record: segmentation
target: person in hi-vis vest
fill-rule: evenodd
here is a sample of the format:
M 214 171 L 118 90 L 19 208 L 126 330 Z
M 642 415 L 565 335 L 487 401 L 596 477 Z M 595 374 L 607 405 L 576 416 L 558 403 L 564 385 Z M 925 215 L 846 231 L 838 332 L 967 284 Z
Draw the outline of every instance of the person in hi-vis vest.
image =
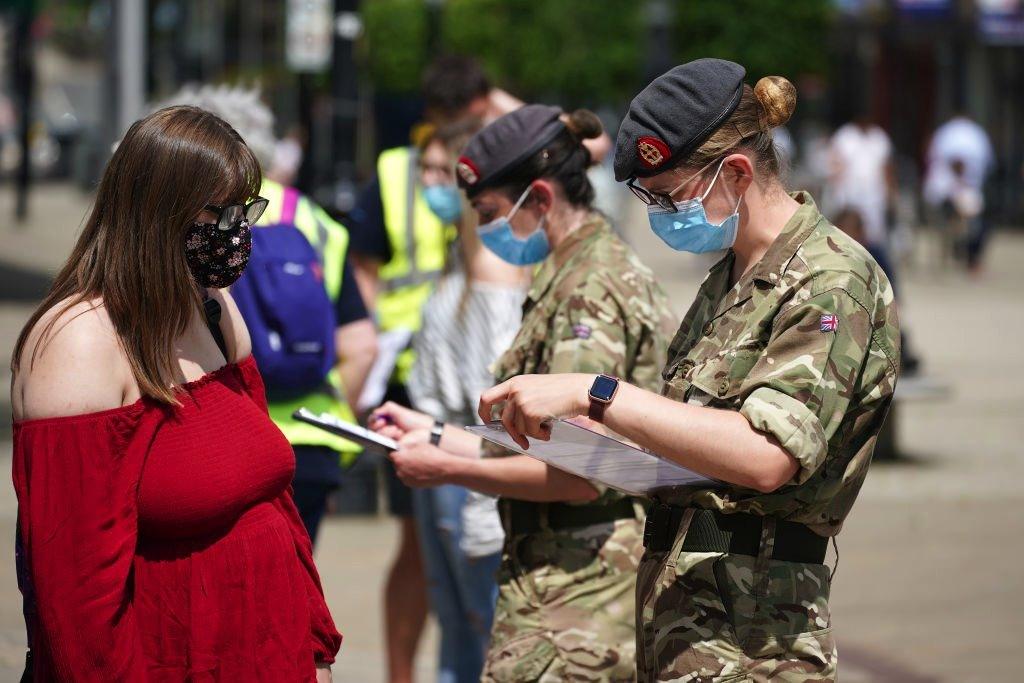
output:
M 317 413 L 326 412 L 348 421 L 355 421 L 353 409 L 376 356 L 376 329 L 370 318 L 348 261 L 349 234 L 346 228 L 328 215 L 325 210 L 297 191 L 265 177 L 260 192 L 270 202 L 256 226 L 290 223 L 302 232 L 319 258 L 325 288 L 335 312 L 335 346 L 337 361 L 320 389 L 293 400 L 269 402 L 270 416 L 292 445 L 296 455 L 296 474 L 293 482 L 294 498 L 307 531 L 314 542 L 331 492 L 340 485 L 346 467 L 352 464 L 361 449 L 354 443 L 292 419 L 291 414 L 297 407 L 304 406 Z M 265 172 L 273 163 L 276 144 L 273 113 L 260 99 L 258 91 L 222 86 L 183 89 L 162 105 L 189 104 L 215 113 L 230 124 L 254 152 Z
M 422 184 L 437 175 L 416 145 L 385 150 L 378 159 L 375 178 L 367 185 L 349 216 L 352 263 L 364 299 L 375 314 L 384 347 L 397 343 L 405 347 L 420 327 L 421 310 L 441 273 L 450 241 L 456 236 L 454 226 L 445 224 L 425 203 Z M 399 481 L 389 462 L 385 466 L 390 512 L 401 519 L 401 539 L 385 587 L 385 624 L 389 683 L 411 682 L 414 655 L 427 615 L 426 579 L 412 512 L 412 492 Z M 493 88 L 479 65 L 469 57 L 441 57 L 425 70 L 423 81 L 426 125 L 437 126 L 465 119 L 487 119 L 493 107 L 520 106 L 520 102 Z M 404 385 L 414 360 L 411 349 L 405 348 L 396 358 L 386 393 L 376 401 L 362 400 L 363 408 L 391 400 L 408 406 L 410 400 Z M 413 135 L 424 142 L 428 136 Z
M 422 175 L 430 172 L 418 148 L 411 146 L 387 150 L 380 155 L 377 166 L 377 179 L 366 189 L 352 214 L 352 258 L 360 288 L 376 319 L 382 348 L 391 347 L 394 363 L 381 401 L 391 400 L 407 406 L 410 402 L 405 384 L 414 359 L 410 344 L 412 336 L 421 327 L 421 310 L 442 272 L 454 228 L 443 222 L 427 205 L 423 196 Z M 389 461 L 385 466 L 389 511 L 401 519 L 401 541 L 385 588 L 385 604 L 389 667 L 392 681 L 410 680 L 412 662 L 427 611 L 426 585 L 412 513 L 411 491 L 399 481 Z

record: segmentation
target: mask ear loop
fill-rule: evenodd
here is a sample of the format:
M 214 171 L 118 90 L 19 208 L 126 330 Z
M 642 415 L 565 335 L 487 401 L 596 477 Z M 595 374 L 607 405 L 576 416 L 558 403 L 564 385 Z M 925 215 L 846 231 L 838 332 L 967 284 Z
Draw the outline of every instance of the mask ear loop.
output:
M 511 229 L 511 219 L 519 209 L 533 189 L 533 184 L 532 181 L 504 219 L 509 222 L 509 226 Z M 530 235 L 534 234 L 538 231 L 542 231 L 546 223 L 546 215 L 542 215 L 534 231 L 531 231 Z M 513 234 L 513 239 L 520 241 L 522 241 L 529 238 L 518 238 Z
M 724 165 L 724 156 L 719 163 L 719 165 L 711 182 L 708 187 L 705 191 L 700 197 L 700 201 L 703 202 L 707 197 L 710 193 L 716 183 L 722 169 Z
M 724 165 L 724 157 L 720 163 L 715 175 L 704 194 L 700 197 L 700 201 L 703 202 L 710 193 L 714 186 L 714 185 L 718 178 L 721 170 Z M 737 198 L 736 204 L 732 213 L 737 215 L 743 196 L 741 193 Z
M 510 220 L 520 208 L 533 189 L 533 185 L 531 181 L 531 183 L 520 197 L 506 216 L 506 219 Z

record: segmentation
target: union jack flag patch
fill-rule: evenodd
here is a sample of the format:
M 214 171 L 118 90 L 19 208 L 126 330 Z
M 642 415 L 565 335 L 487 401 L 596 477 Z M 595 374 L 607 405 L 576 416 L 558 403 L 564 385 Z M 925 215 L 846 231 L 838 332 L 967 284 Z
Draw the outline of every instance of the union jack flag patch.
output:
M 591 328 L 587 325 L 583 324 L 575 324 L 572 329 L 574 334 L 576 338 L 585 340 L 590 338 L 592 332 Z
M 836 332 L 838 327 L 838 315 L 834 314 L 828 314 L 820 316 L 820 330 L 822 333 L 829 332 Z

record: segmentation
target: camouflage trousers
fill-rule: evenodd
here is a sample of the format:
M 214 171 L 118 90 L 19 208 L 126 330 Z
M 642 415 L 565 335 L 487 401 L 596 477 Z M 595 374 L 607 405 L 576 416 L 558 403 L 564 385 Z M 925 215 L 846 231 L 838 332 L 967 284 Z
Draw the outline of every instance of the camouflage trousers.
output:
M 499 592 L 489 651 L 482 679 L 483 683 L 632 682 L 636 680 L 635 657 L 635 601 L 636 573 L 642 551 L 643 520 L 624 519 L 568 531 L 546 531 L 507 539 L 498 576 Z
M 686 552 L 680 550 L 691 515 L 687 511 L 671 551 L 644 554 L 639 571 L 637 589 L 637 664 L 640 683 L 660 681 L 714 682 L 753 681 L 836 681 L 837 655 L 832 635 L 828 605 L 829 569 L 824 565 L 776 561 L 769 558 L 771 540 L 767 533 L 762 540 L 760 557 L 733 554 Z

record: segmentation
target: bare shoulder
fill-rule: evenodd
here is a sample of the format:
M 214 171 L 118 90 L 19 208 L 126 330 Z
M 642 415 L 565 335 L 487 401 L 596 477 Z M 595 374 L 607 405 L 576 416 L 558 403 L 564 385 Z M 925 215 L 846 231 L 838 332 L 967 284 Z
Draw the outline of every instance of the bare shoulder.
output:
M 252 352 L 251 340 L 244 320 L 235 302 L 226 288 L 218 290 L 210 290 L 210 296 L 220 302 L 222 311 L 220 325 L 226 341 L 228 349 L 233 357 L 226 359 L 230 362 L 238 362 L 248 357 Z
M 70 306 L 63 302 L 56 305 L 42 316 L 31 332 L 22 353 L 13 392 L 15 418 L 21 420 L 83 414 L 120 407 L 133 391 L 134 379 L 110 318 L 99 301 L 77 303 Z

